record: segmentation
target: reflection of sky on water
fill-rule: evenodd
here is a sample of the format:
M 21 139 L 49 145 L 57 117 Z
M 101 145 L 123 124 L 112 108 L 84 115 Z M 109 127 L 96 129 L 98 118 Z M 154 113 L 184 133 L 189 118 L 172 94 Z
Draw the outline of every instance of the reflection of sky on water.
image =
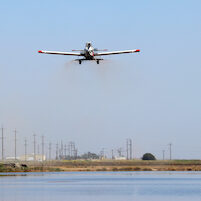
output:
M 156 201 L 163 200 L 172 200 L 176 201 L 193 199 L 194 200 L 200 200 L 201 194 L 201 174 L 197 172 L 154 172 L 117 172 L 113 173 L 107 172 L 90 173 L 82 172 L 76 173 L 41 173 L 15 174 L 18 176 L 10 176 L 0 177 L 0 201 L 50 201 L 60 200 L 83 201 L 98 200 L 105 201 L 109 200 L 112 201 L 123 201 L 136 200 L 143 201 L 152 200 Z

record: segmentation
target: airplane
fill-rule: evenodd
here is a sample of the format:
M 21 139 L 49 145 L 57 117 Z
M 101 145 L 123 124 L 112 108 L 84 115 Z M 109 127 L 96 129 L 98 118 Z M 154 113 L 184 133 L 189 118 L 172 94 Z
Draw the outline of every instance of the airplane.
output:
M 72 52 L 67 52 L 49 51 L 39 50 L 38 53 L 48 54 L 65 55 L 69 55 L 83 57 L 75 60 L 79 62 L 80 65 L 83 62 L 81 61 L 89 60 L 93 60 L 97 62 L 98 65 L 99 63 L 99 61 L 104 59 L 100 58 L 99 57 L 99 56 L 103 56 L 117 54 L 133 53 L 140 52 L 140 50 L 138 49 L 129 50 L 117 51 L 109 51 L 108 53 L 107 49 L 102 50 L 98 50 L 98 49 L 93 47 L 91 42 L 87 42 L 84 50 L 72 50 Z

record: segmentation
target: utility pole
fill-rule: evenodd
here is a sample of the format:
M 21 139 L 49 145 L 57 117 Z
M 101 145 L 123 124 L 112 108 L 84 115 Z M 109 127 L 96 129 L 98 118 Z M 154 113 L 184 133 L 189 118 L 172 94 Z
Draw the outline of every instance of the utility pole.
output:
M 3 125 L 1 129 L 2 131 L 2 138 L 1 136 L 2 142 L 2 161 L 4 161 L 4 130 Z
M 14 132 L 15 138 L 14 137 L 15 144 L 14 149 L 15 147 L 15 162 L 17 158 L 16 154 L 17 156 L 17 145 L 16 147 L 17 137 L 16 139 L 17 130 L 15 128 Z
M 129 147 L 129 139 L 127 139 L 126 142 L 126 158 L 128 161 L 129 157 L 129 149 L 128 151 Z
M 170 156 L 170 160 L 172 160 L 172 143 L 170 143 L 169 146 Z
M 44 136 L 42 136 L 42 162 L 43 164 L 44 156 Z
M 71 141 L 71 143 L 70 141 L 68 145 L 69 151 L 70 160 L 71 159 L 76 158 L 76 154 L 75 143 Z
M 51 160 L 51 141 L 49 144 L 49 160 Z
M 56 145 L 56 160 L 58 160 L 58 142 Z
M 67 146 L 68 158 L 69 160 L 70 158 L 70 148 L 69 143 Z
M 26 137 L 24 142 L 25 150 L 25 161 L 27 161 L 27 141 Z
M 67 155 L 67 145 L 65 143 L 64 148 L 64 157 L 66 161 Z
M 112 155 L 112 159 L 114 159 L 114 152 L 113 154 L 114 150 L 112 149 L 111 151 Z
M 132 158 L 132 140 L 131 139 L 127 139 L 126 144 L 126 153 L 127 155 L 126 156 L 127 160 L 131 160 Z
M 37 147 L 37 154 L 40 155 L 40 144 L 38 144 Z
M 163 160 L 165 160 L 165 150 L 162 151 L 163 155 Z
M 78 151 L 78 149 L 75 149 L 74 152 L 74 159 L 77 159 Z
M 117 151 L 119 155 L 119 157 L 122 157 L 122 152 L 123 152 L 121 147 L 117 149 Z
M 105 151 L 104 153 L 105 149 L 103 147 L 102 150 L 100 152 L 100 158 L 103 159 L 105 158 Z
M 132 160 L 132 140 L 130 138 L 130 160 Z
M 36 161 L 36 134 L 33 134 L 34 140 L 33 142 L 34 146 L 34 161 Z
M 63 141 L 61 139 L 61 151 L 60 156 L 61 154 L 61 159 L 63 159 Z

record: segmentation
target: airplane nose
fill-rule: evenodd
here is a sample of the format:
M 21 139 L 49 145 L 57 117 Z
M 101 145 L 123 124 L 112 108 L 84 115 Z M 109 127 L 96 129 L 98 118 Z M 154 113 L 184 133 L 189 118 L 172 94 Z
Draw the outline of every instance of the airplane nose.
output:
M 92 56 L 94 56 L 94 52 L 93 51 L 89 51 L 89 54 Z

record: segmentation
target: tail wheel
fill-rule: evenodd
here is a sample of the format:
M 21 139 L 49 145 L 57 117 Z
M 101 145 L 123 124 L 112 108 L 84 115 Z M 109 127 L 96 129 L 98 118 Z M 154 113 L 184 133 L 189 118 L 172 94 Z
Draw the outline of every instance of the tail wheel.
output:
M 81 62 L 83 61 L 79 60 L 79 64 L 83 63 Z
M 96 64 L 99 64 L 99 60 L 95 61 L 98 63 Z

